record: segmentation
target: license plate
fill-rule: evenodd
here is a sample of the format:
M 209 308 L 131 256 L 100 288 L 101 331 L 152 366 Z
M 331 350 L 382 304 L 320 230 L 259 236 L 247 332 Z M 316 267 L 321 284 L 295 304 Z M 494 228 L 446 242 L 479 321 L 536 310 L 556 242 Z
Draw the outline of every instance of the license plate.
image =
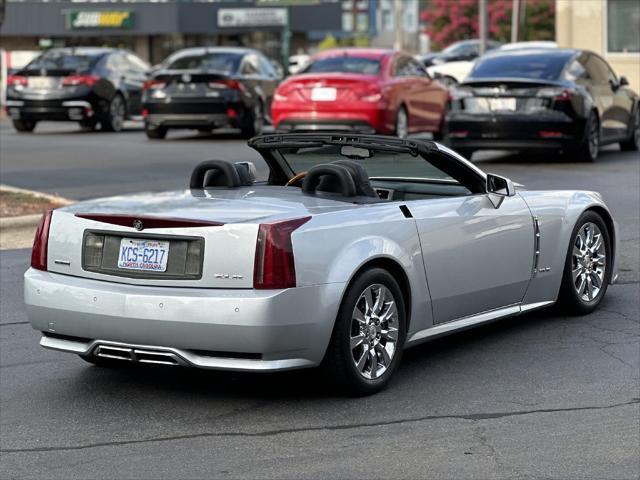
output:
M 321 87 L 317 87 L 312 89 L 311 93 L 311 97 L 312 101 L 335 101 L 336 99 L 337 93 L 335 88 Z
M 166 271 L 169 248 L 169 241 L 161 241 L 145 239 L 138 239 L 122 238 L 121 240 L 118 261 L 118 268 L 131 270 L 150 271 L 162 272 Z
M 56 80 L 51 77 L 28 77 L 28 84 L 30 88 L 41 89 L 45 89 L 52 88 L 56 86 Z
M 516 111 L 516 98 L 489 98 L 489 104 L 492 111 Z

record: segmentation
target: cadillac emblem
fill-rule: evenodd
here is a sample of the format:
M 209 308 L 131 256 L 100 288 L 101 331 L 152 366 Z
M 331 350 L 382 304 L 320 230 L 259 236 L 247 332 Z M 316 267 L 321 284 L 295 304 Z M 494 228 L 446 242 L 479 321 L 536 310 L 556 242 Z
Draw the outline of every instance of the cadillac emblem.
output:
M 137 230 L 139 231 L 143 230 L 144 227 L 142 221 L 139 219 L 137 219 L 133 221 L 133 227 Z

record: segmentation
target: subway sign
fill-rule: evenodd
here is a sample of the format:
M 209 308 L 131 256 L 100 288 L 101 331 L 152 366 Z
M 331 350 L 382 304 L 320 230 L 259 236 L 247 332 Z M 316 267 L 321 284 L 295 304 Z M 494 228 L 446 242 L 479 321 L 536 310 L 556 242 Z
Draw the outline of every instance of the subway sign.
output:
M 67 12 L 66 25 L 69 30 L 86 29 L 129 29 L 134 27 L 134 12 L 128 10 L 82 11 L 73 10 Z

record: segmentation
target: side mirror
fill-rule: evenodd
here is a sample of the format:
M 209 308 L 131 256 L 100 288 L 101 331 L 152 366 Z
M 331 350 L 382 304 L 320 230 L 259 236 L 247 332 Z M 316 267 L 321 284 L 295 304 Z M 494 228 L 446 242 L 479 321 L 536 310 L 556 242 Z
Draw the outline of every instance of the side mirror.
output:
M 628 86 L 629 84 L 629 82 L 626 76 L 620 76 L 619 81 L 619 86 Z
M 492 174 L 487 174 L 486 183 L 486 190 L 489 195 L 489 197 L 495 208 L 499 208 L 504 198 L 507 197 L 515 196 L 516 192 L 514 184 L 510 179 L 500 176 Z

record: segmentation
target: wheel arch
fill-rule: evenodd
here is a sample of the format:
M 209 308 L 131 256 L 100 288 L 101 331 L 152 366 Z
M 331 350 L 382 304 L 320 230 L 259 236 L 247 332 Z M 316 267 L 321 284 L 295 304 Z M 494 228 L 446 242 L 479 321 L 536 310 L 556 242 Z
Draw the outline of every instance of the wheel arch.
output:
M 406 322 L 405 327 L 408 333 L 410 331 L 412 302 L 411 297 L 411 285 L 407 274 L 401 264 L 394 259 L 386 256 L 379 256 L 367 259 L 352 275 L 349 279 L 344 290 L 341 302 L 342 302 L 350 287 L 357 278 L 366 270 L 374 268 L 380 268 L 388 272 L 397 281 L 401 291 L 405 308 Z
M 607 228 L 610 238 L 610 244 L 612 252 L 612 257 L 614 260 L 613 265 L 612 280 L 616 274 L 617 242 L 617 235 L 615 223 L 610 213 L 606 208 L 601 205 L 592 205 L 584 210 L 583 214 L 584 213 L 592 211 L 598 214 L 603 220 Z

